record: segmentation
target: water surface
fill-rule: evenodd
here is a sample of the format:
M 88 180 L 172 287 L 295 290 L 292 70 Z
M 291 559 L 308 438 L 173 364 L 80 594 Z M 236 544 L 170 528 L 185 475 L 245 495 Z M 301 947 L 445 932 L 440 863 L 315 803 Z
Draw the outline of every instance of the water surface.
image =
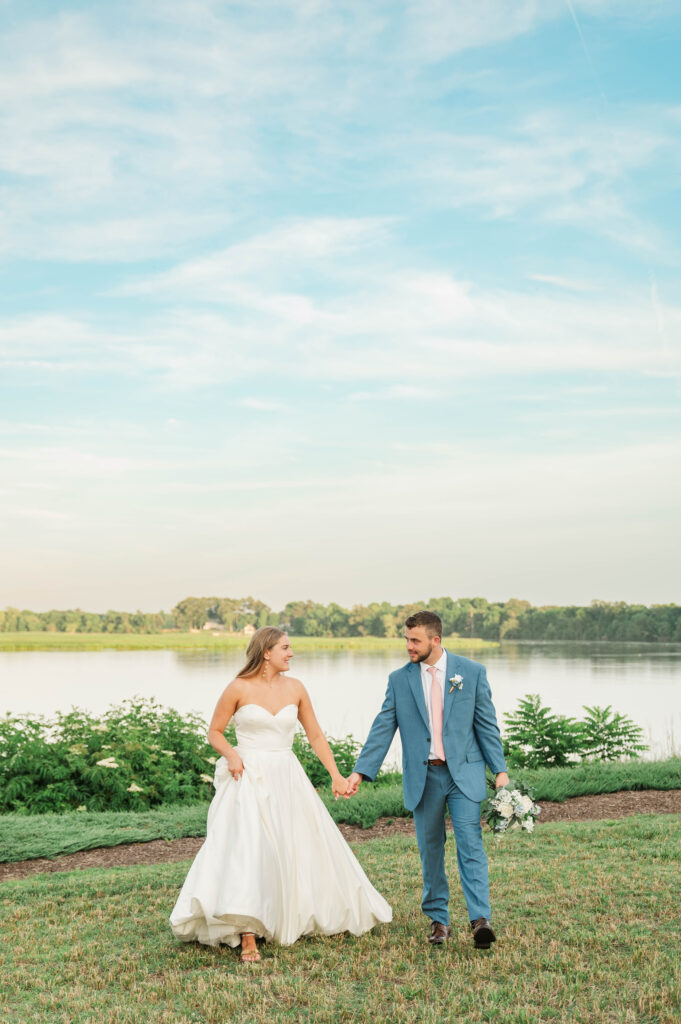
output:
M 651 749 L 649 756 L 662 757 L 681 750 L 681 645 L 598 643 L 504 643 L 501 647 L 470 654 L 473 659 L 484 660 L 501 724 L 504 713 L 514 709 L 520 697 L 535 692 L 556 712 L 580 717 L 584 705 L 610 705 L 617 711 L 630 715 L 644 730 Z M 0 712 L 49 714 L 76 706 L 98 713 L 127 697 L 144 696 L 185 711 L 197 711 L 207 722 L 222 691 L 244 662 L 239 652 L 155 651 L 0 652 Z M 401 652 L 303 652 L 294 659 L 292 671 L 308 688 L 320 722 L 327 735 L 339 737 L 349 734 L 363 740 L 383 699 L 388 673 L 407 661 Z M 399 749 L 394 744 L 389 760 L 396 758 Z

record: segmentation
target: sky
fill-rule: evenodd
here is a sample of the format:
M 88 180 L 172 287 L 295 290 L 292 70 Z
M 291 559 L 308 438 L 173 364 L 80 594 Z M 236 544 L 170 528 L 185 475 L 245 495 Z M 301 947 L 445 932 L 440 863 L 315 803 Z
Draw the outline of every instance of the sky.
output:
M 583 604 L 595 599 L 664 604 L 681 600 L 681 416 L 681 79 L 678 73 L 681 5 L 677 0 L 264 0 L 0 1 L 0 607 L 167 610 L 186 595 L 255 596 L 280 609 L 288 600 L 409 602 L 444 595 L 527 599 L 536 604 Z

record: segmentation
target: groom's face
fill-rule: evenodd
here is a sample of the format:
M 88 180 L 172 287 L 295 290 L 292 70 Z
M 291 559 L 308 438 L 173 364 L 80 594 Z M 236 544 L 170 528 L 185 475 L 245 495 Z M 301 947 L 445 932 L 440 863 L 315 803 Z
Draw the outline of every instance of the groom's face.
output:
M 427 659 L 430 655 L 436 643 L 439 643 L 439 637 L 435 636 L 430 636 L 424 626 L 418 626 L 405 629 L 405 637 L 408 656 L 413 663 L 419 663 Z

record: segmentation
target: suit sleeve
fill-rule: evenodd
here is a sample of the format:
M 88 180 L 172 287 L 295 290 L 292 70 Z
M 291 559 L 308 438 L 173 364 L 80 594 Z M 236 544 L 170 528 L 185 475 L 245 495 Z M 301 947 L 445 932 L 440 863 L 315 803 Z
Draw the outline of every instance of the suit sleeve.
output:
M 491 690 L 486 675 L 486 670 L 482 668 L 479 676 L 476 697 L 473 725 L 475 735 L 486 762 L 494 775 L 507 770 L 500 733 L 497 721 L 496 713 L 492 700 Z
M 389 678 L 387 689 L 383 704 L 372 725 L 369 734 L 358 759 L 354 767 L 354 771 L 365 776 L 372 782 L 378 773 L 389 749 L 397 728 L 397 723 L 395 697 L 392 679 Z

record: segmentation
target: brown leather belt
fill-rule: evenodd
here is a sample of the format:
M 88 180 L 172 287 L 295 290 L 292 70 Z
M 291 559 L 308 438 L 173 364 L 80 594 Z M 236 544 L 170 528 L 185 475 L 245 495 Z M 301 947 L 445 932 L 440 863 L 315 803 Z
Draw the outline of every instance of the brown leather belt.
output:
M 429 759 L 428 764 L 432 766 L 443 766 L 447 764 L 446 760 L 438 759 Z

